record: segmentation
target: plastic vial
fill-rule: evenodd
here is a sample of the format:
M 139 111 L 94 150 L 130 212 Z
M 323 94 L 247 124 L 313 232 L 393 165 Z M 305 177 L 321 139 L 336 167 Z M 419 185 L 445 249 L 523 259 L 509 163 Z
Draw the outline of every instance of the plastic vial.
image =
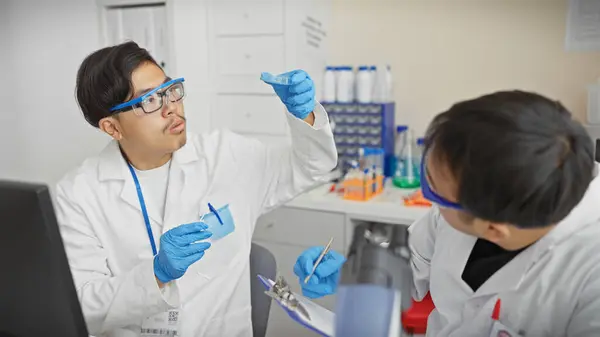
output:
M 359 103 L 371 103 L 372 99 L 372 77 L 368 67 L 366 66 L 359 66 L 356 81 L 356 98 Z
M 393 78 L 392 74 L 391 67 L 389 64 L 386 68 L 385 79 L 387 92 L 385 98 L 386 102 L 390 102 L 393 101 Z
M 387 98 L 388 93 L 387 80 L 387 70 L 385 67 L 379 66 L 376 70 L 374 78 L 374 83 L 372 99 L 374 103 L 384 103 L 388 102 L 388 96 Z
M 274 75 L 270 73 L 266 72 L 262 72 L 264 73 L 261 73 L 261 79 L 265 81 L 265 82 L 277 84 L 282 85 L 287 85 L 291 84 L 291 78 L 287 77 Z
M 331 66 L 327 66 L 325 72 L 324 76 L 323 95 L 323 102 L 336 102 L 336 68 Z
M 337 102 L 344 103 L 349 103 L 353 102 L 354 98 L 354 75 L 352 67 L 348 66 L 344 66 L 338 68 L 339 75 L 336 89 L 336 94 Z

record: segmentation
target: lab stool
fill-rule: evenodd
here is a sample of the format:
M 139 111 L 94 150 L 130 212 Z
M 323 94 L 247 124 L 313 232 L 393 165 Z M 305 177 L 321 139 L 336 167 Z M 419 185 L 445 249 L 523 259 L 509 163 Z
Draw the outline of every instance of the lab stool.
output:
M 269 318 L 271 302 L 271 298 L 264 294 L 265 289 L 263 283 L 255 276 L 259 274 L 273 280 L 276 278 L 276 271 L 277 267 L 274 255 L 267 249 L 257 244 L 252 243 L 250 257 L 251 299 L 251 303 L 252 309 L 251 313 L 253 330 L 253 337 L 265 337 Z
M 428 292 L 423 300 L 419 302 L 413 300 L 411 308 L 410 308 L 402 314 L 402 322 L 403 330 L 402 337 L 418 337 L 425 336 L 426 332 L 428 318 L 430 314 L 435 307 L 429 293 Z

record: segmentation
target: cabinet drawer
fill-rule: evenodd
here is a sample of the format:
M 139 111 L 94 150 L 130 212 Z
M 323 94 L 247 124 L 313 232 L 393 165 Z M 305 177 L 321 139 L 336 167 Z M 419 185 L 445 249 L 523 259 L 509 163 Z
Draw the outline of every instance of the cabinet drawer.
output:
M 284 68 L 284 44 L 283 37 L 271 36 L 255 37 L 225 37 L 216 39 L 216 60 L 218 75 L 252 75 L 258 80 L 261 72 L 266 71 L 276 73 L 282 72 Z
M 226 128 L 235 132 L 246 133 L 258 133 L 270 135 L 287 135 L 287 126 L 285 118 L 285 109 L 278 97 L 274 95 L 267 96 L 217 95 L 215 112 L 212 119 L 215 123 L 215 128 Z
M 345 222 L 345 217 L 343 214 L 319 211 L 305 210 L 287 207 L 281 207 L 261 217 L 257 222 L 253 238 L 263 241 L 277 242 L 309 247 L 314 246 L 322 246 L 326 245 L 331 237 L 335 238 L 331 248 L 341 253 L 345 251 L 345 236 L 344 232 Z
M 245 0 L 241 1 L 221 0 L 212 2 L 213 7 L 214 27 L 216 35 L 220 36 L 233 35 L 271 34 L 283 34 L 283 0 Z

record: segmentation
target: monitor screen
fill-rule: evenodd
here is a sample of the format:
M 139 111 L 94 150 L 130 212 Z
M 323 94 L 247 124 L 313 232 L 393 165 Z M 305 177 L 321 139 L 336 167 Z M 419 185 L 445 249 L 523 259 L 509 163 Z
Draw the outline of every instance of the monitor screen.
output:
M 0 284 L 0 336 L 23 337 L 55 336 L 68 337 L 87 337 L 88 335 L 60 234 L 48 188 L 43 185 L 4 181 L 0 180 Z

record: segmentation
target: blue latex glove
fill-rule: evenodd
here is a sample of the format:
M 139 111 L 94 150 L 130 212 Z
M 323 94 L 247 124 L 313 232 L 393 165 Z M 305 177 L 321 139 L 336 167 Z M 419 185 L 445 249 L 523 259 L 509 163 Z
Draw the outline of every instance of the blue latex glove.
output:
M 314 82 L 306 72 L 302 70 L 296 70 L 275 76 L 269 73 L 261 73 L 261 80 L 273 87 L 275 92 L 284 104 L 289 112 L 300 119 L 305 119 L 314 109 L 316 104 L 315 97 L 315 91 Z
M 309 298 L 318 298 L 335 293 L 339 280 L 341 268 L 346 260 L 344 256 L 334 251 L 329 251 L 317 267 L 313 276 L 309 279 L 308 283 L 304 283 L 306 276 L 310 274 L 315 263 L 325 247 L 312 247 L 303 252 L 298 258 L 294 268 L 294 273 L 298 276 L 303 295 Z
M 160 282 L 166 283 L 182 277 L 187 270 L 189 266 L 199 260 L 204 256 L 204 252 L 210 247 L 210 243 L 206 242 L 195 242 L 210 238 L 213 234 L 207 230 L 207 225 L 198 222 L 183 225 L 173 228 L 162 235 L 160 239 L 160 249 L 154 260 L 154 271 L 155 275 Z

